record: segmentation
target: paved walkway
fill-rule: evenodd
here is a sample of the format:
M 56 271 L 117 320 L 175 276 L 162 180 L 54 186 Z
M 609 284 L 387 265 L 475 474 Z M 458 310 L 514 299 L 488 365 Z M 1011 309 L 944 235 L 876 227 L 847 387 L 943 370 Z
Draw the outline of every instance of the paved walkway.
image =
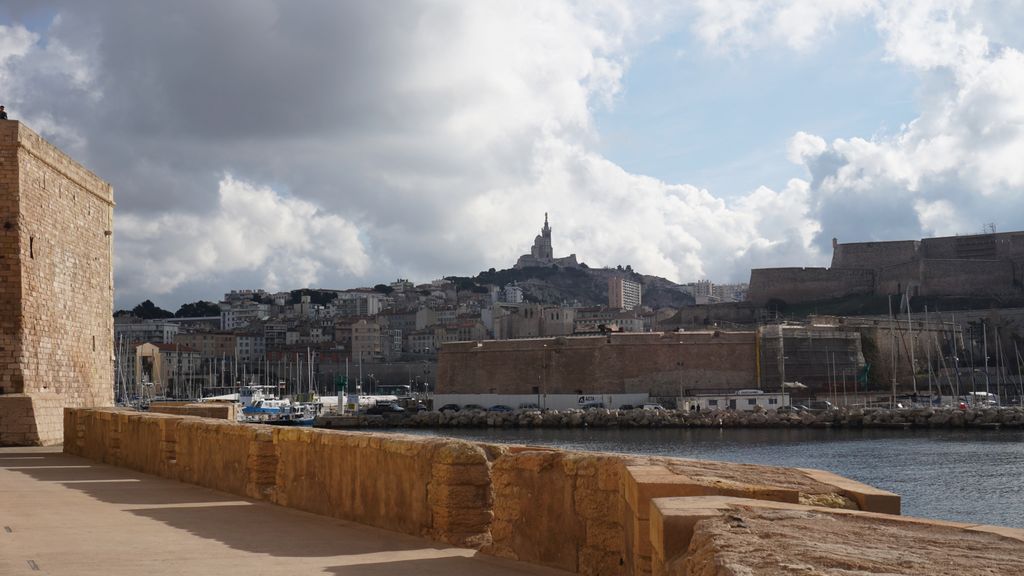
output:
M 426 540 L 276 506 L 62 454 L 59 448 L 0 448 L 0 574 L 7 576 L 32 575 L 130 575 L 196 574 L 226 576 L 325 574 L 338 576 L 407 574 L 452 576 L 458 574 L 529 575 L 565 576 L 563 572 L 496 558 Z

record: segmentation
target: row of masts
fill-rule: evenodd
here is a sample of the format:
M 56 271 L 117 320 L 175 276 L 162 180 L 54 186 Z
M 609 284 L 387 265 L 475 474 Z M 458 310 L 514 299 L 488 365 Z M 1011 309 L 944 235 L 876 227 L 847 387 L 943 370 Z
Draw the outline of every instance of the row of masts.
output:
M 982 330 L 983 386 L 979 383 L 975 348 L 977 341 L 972 324 L 967 324 L 970 328 L 970 350 L 964 340 L 963 326 L 957 325 L 955 315 L 951 315 L 951 321 L 948 325 L 943 322 L 940 314 L 940 324 L 948 349 L 943 350 L 936 333 L 929 320 L 929 311 L 926 305 L 923 310 L 924 320 L 921 331 L 929 336 L 923 346 L 926 357 L 927 394 L 929 398 L 943 395 L 947 390 L 952 397 L 959 399 L 968 394 L 972 400 L 984 391 L 986 399 L 992 393 L 1002 402 L 1007 391 L 1012 392 L 1019 399 L 1024 399 L 1024 379 L 1021 372 L 1024 361 L 1017 343 L 1013 339 L 1013 359 L 1016 366 L 1016 383 L 1007 370 L 1006 351 L 1002 342 L 999 326 L 994 326 L 996 379 L 993 387 L 988 340 L 989 327 L 984 319 L 980 319 Z M 911 385 L 915 397 L 922 392 L 919 388 L 914 329 L 909 297 L 904 295 L 900 303 L 901 312 L 905 304 L 907 329 L 900 331 L 900 342 L 910 362 Z M 895 331 L 899 320 L 893 313 L 891 296 L 889 306 L 892 364 L 892 403 L 896 402 L 899 346 L 896 341 Z M 969 382 L 963 382 L 961 361 L 966 361 L 970 376 Z M 941 374 L 936 374 L 932 353 L 934 348 L 941 368 Z M 952 368 L 945 361 L 951 358 Z M 941 376 L 945 376 L 945 389 Z M 909 334 L 910 340 L 909 345 L 906 338 Z
M 314 351 L 308 348 L 305 354 L 295 353 L 294 361 L 290 358 L 274 362 L 265 356 L 254 363 L 223 355 L 220 359 L 204 359 L 202 372 L 182 369 L 181 354 L 176 354 L 177 365 L 167 373 L 167 382 L 162 382 L 167 395 L 177 398 L 200 399 L 211 395 L 235 393 L 243 386 L 258 386 L 274 390 L 279 395 L 312 395 L 345 393 L 344 387 L 349 382 L 349 362 L 346 358 L 344 373 L 332 372 L 326 374 L 333 386 L 319 384 L 317 376 L 324 377 L 324 373 L 318 371 Z M 128 369 L 127 363 L 121 359 L 135 355 L 134 346 L 121 339 L 115 346 L 116 363 L 115 368 L 115 398 L 119 404 L 146 404 L 154 399 L 156 393 L 153 375 L 145 370 L 137 370 L 141 376 Z M 363 381 L 362 358 L 358 364 L 358 379 L 355 384 L 357 390 L 362 388 Z M 369 384 L 372 389 L 374 381 L 371 373 Z M 344 380 L 338 381 L 343 374 Z

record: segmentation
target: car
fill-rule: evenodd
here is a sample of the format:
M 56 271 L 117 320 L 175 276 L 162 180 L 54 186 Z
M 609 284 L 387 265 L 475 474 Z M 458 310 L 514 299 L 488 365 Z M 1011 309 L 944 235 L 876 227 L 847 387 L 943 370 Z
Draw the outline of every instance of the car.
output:
M 826 400 L 814 400 L 809 403 L 809 409 L 813 411 L 825 411 L 834 409 L 832 403 Z
M 506 405 L 502 405 L 494 405 L 488 408 L 488 412 L 494 412 L 507 413 L 514 412 L 512 408 Z
M 467 404 L 463 406 L 463 410 L 468 411 L 485 411 L 485 408 L 483 406 L 476 404 Z
M 619 407 L 619 410 L 624 410 L 622 411 L 628 410 L 632 410 L 636 408 L 634 405 L 630 404 L 624 404 Z
M 449 412 L 447 411 L 456 412 L 460 412 L 460 407 L 456 404 L 446 404 L 437 409 L 438 412 Z
M 535 403 L 522 403 L 518 405 L 520 410 L 539 410 L 541 409 L 539 405 Z
M 648 404 L 643 404 L 642 409 L 644 410 L 663 411 L 666 409 L 659 404 L 655 403 L 646 403 Z
M 371 415 L 397 414 L 406 412 L 404 408 L 396 404 L 383 402 L 380 402 L 371 407 L 366 410 L 366 414 Z
M 588 402 L 579 406 L 584 410 L 599 408 L 605 408 L 605 404 L 602 402 Z

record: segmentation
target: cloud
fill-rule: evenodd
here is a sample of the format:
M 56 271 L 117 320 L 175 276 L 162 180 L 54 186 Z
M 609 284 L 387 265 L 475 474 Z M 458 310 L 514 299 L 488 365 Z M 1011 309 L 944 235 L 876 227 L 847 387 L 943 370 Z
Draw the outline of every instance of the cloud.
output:
M 864 16 L 872 11 L 878 3 L 874 0 L 697 0 L 694 4 L 696 15 L 692 25 L 693 33 L 709 47 L 718 52 L 743 54 L 756 49 L 779 45 L 800 51 L 812 49 L 820 39 L 832 33 L 840 22 Z
M 795 136 L 790 148 L 799 150 L 799 159 L 815 176 L 811 191 L 817 220 L 842 239 L 887 239 L 922 235 L 979 233 L 989 221 L 1004 230 L 1024 228 L 1024 214 L 1021 191 L 1024 182 L 1024 166 L 1018 160 L 1024 152 L 1024 55 L 1018 49 L 1006 46 L 993 51 L 980 23 L 967 10 L 969 3 L 951 2 L 938 5 L 931 3 L 897 3 L 880 13 L 877 26 L 886 36 L 887 57 L 924 74 L 932 91 L 923 100 L 921 115 L 893 136 L 875 139 L 841 138 L 821 149 L 819 141 L 802 133 Z
M 217 211 L 202 217 L 172 212 L 153 218 L 126 214 L 116 221 L 117 264 L 123 275 L 137 279 L 126 288 L 131 296 L 139 298 L 170 293 L 193 278 L 212 275 L 227 278 L 238 271 L 259 271 L 263 277 L 263 286 L 271 290 L 312 286 L 332 269 L 358 276 L 366 273 L 369 263 L 366 249 L 354 225 L 338 215 L 327 213 L 311 203 L 297 198 L 283 197 L 269 188 L 255 186 L 227 175 L 219 183 Z
M 751 266 L 827 264 L 831 236 L 846 241 L 971 232 L 993 220 L 1003 229 L 1023 226 L 1021 205 L 1024 66 L 1009 26 L 995 41 L 986 33 L 1000 14 L 960 2 L 790 1 L 698 1 L 683 9 L 658 1 L 492 3 L 407 0 L 385 4 L 270 0 L 182 1 L 170 3 L 50 2 L 54 17 L 48 28 L 31 31 L 15 23 L 0 30 L 0 100 L 34 127 L 116 186 L 116 283 L 120 308 L 160 293 L 167 307 L 241 287 L 290 288 L 313 284 L 337 287 L 371 284 L 399 276 L 422 280 L 510 265 L 528 249 L 546 211 L 550 213 L 558 255 L 573 252 L 593 266 L 621 264 L 683 282 L 705 277 L 718 281 L 744 281 Z M 797 125 L 787 145 L 795 176 L 780 187 L 763 186 L 725 200 L 717 190 L 631 173 L 599 154 L 595 110 L 615 108 L 634 56 L 666 34 L 688 30 L 709 49 L 695 58 L 750 57 L 765 47 L 779 47 L 806 55 L 854 21 L 873 26 L 883 41 L 885 58 L 921 76 L 920 116 L 892 134 L 871 137 L 855 134 L 829 139 Z

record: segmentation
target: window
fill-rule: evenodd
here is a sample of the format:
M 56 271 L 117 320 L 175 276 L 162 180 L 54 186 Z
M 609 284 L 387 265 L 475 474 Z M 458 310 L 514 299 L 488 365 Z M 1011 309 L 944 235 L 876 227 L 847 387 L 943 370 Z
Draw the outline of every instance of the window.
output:
M 768 404 L 770 405 L 774 405 L 778 404 L 778 399 L 774 398 L 769 398 L 768 400 Z
M 708 406 L 717 406 L 718 404 L 718 400 L 716 399 L 709 399 L 708 402 Z
M 747 404 L 750 405 L 756 405 L 756 399 L 752 398 L 751 398 L 747 400 Z

